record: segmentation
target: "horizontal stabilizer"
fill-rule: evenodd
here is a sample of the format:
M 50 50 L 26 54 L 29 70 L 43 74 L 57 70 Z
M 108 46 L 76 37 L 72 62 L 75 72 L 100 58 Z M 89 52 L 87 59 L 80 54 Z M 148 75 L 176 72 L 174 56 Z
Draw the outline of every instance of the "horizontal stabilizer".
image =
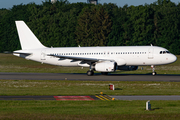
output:
M 27 51 L 19 50 L 18 51 L 14 51 L 13 54 L 23 54 L 29 55 L 33 54 Z
M 14 51 L 13 54 L 14 55 L 20 57 L 28 59 L 26 58 L 32 54 L 32 53 L 27 51 L 19 50 L 18 51 Z

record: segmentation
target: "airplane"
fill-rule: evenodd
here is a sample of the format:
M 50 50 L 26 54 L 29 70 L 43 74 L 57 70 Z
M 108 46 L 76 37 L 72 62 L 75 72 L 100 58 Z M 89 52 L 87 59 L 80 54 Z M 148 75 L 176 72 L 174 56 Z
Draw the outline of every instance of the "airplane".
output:
M 156 75 L 155 68 L 156 65 L 163 65 L 172 63 L 176 61 L 177 57 L 164 48 L 156 46 L 131 46 L 101 47 L 79 47 L 47 47 L 42 44 L 29 28 L 24 21 L 15 21 L 20 42 L 22 50 L 13 51 L 13 55 L 27 59 L 43 63 L 60 66 L 74 66 L 87 67 L 91 68 L 87 71 L 87 75 L 90 76 L 94 75 L 94 71 L 96 71 L 100 72 L 104 75 L 106 75 L 111 72 L 115 72 L 117 70 L 123 70 L 127 71 L 136 70 L 138 69 L 138 66 L 145 66 L 150 65 L 152 69 L 152 75 Z

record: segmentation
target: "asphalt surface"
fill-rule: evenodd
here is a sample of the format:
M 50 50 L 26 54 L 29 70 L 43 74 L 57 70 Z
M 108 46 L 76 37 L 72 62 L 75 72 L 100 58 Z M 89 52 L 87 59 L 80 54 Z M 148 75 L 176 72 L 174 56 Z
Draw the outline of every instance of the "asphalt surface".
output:
M 96 95 L 94 96 L 0 96 L 0 100 L 24 100 L 22 101 L 27 100 L 50 100 L 65 101 L 87 101 L 98 100 L 109 101 L 113 99 L 109 96 L 107 95 Z
M 143 75 L 137 74 L 139 75 L 132 74 L 134 75 L 128 74 L 114 74 L 106 75 L 96 74 L 93 76 L 88 76 L 85 74 L 75 74 L 69 73 L 71 74 L 53 73 L 0 73 L 0 79 L 7 80 L 79 80 L 84 81 L 88 80 L 95 81 L 156 81 L 173 82 L 180 82 L 180 75 L 158 75 L 154 76 L 150 75 Z
M 172 101 L 176 100 L 180 100 L 180 96 L 174 96 L 176 95 L 168 96 L 116 96 L 100 95 L 96 95 L 94 96 L 0 96 L 0 100 L 24 100 L 22 101 L 27 100 L 50 100 L 67 101 L 87 101 L 96 100 L 109 101 L 113 100 L 114 97 L 115 99 L 116 100 L 174 100 Z

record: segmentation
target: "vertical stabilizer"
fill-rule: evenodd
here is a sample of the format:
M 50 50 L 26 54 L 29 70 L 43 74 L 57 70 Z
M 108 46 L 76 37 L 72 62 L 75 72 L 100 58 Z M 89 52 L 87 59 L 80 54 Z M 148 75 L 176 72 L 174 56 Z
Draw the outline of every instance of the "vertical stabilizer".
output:
M 41 44 L 41 43 L 29 28 L 25 23 L 24 21 L 15 21 L 19 37 L 21 45 L 22 50 L 31 49 L 47 48 L 45 46 Z

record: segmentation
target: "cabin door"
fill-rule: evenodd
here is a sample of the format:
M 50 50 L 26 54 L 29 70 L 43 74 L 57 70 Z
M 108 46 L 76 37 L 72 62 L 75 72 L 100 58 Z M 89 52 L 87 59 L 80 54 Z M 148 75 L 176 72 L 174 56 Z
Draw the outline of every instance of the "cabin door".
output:
M 153 59 L 153 55 L 154 49 L 152 48 L 151 47 L 148 51 L 148 59 Z

